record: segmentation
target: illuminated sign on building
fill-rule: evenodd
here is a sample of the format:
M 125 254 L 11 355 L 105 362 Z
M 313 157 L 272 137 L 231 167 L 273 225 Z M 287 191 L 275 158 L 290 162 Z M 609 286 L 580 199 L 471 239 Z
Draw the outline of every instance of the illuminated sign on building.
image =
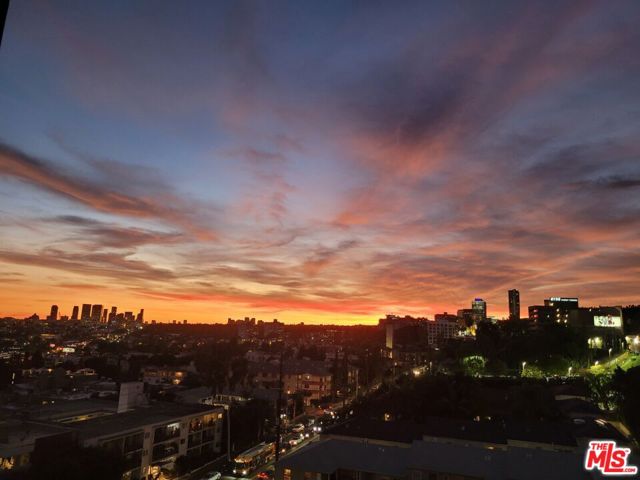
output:
M 593 317 L 594 319 L 594 326 L 599 327 L 614 327 L 621 328 L 622 324 L 621 316 L 611 316 L 613 315 L 599 316 L 597 315 Z

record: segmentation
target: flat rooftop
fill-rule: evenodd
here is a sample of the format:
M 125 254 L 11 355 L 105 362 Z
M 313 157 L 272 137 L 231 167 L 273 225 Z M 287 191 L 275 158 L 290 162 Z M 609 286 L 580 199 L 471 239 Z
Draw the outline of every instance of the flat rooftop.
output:
M 115 413 L 117 409 L 117 401 L 98 399 L 67 400 L 61 399 L 50 399 L 43 397 L 40 403 L 29 405 L 6 405 L 2 407 L 2 414 L 6 416 L 12 416 L 19 415 L 23 418 L 45 421 L 59 421 L 70 417 L 89 414 L 98 412 L 106 414 Z
M 534 423 L 510 421 L 475 421 L 460 419 L 433 417 L 428 417 L 424 423 L 418 424 L 412 422 L 398 421 L 386 421 L 357 418 L 327 430 L 326 435 L 366 438 L 401 443 L 410 443 L 416 440 L 421 440 L 426 437 L 463 440 L 507 445 L 509 441 L 521 441 L 539 443 L 567 447 L 576 447 L 577 444 L 572 434 L 572 425 L 565 422 L 552 423 L 546 422 L 538 422 Z
M 408 478 L 411 471 L 416 470 L 482 478 L 486 480 L 567 480 L 592 478 L 584 471 L 582 455 L 576 453 L 512 447 L 491 449 L 479 446 L 473 446 L 427 441 L 415 441 L 406 446 L 389 446 L 370 442 L 333 438 L 317 441 L 279 460 L 277 469 L 288 468 L 297 471 L 331 474 L 340 469 L 344 469 L 370 473 L 398 478 Z
M 23 421 L 14 419 L 0 421 L 0 457 L 8 457 L 31 451 L 36 440 L 40 438 L 67 432 L 71 429 L 62 425 L 47 424 L 38 422 Z
M 131 411 L 93 418 L 85 421 L 77 422 L 68 425 L 78 432 L 81 438 L 89 438 L 106 436 L 139 429 L 145 426 L 167 423 L 191 416 L 218 411 L 223 412 L 222 407 L 217 407 L 195 404 L 158 403 L 137 407 Z

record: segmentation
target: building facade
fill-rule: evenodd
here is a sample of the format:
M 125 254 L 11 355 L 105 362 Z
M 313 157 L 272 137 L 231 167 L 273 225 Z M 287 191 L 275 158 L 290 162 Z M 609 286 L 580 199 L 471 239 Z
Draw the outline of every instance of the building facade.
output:
M 515 289 L 508 290 L 509 317 L 510 320 L 520 320 L 520 296 L 519 291 Z
M 159 478 L 162 471 L 172 472 L 178 457 L 183 456 L 212 461 L 221 452 L 224 409 L 219 407 L 165 403 L 157 403 L 133 408 L 120 414 L 114 409 L 105 409 L 103 402 L 79 401 L 57 406 L 54 413 L 31 420 L 3 426 L 15 434 L 6 435 L 6 442 L 0 441 L 0 478 L 3 470 L 28 467 L 33 451 L 61 441 L 77 443 L 84 447 L 95 447 L 107 450 L 124 458 L 125 470 L 122 480 L 139 480 L 151 478 Z
M 579 308 L 579 303 L 578 298 L 572 297 L 553 297 L 544 300 L 544 305 L 555 310 L 555 321 L 558 323 L 568 323 L 570 312 Z
M 85 321 L 89 321 L 91 318 L 91 308 L 92 308 L 91 304 L 82 304 L 81 316 L 81 320 Z
M 473 312 L 473 319 L 476 324 L 487 319 L 487 311 L 486 302 L 481 298 L 475 298 L 472 302 L 471 308 Z

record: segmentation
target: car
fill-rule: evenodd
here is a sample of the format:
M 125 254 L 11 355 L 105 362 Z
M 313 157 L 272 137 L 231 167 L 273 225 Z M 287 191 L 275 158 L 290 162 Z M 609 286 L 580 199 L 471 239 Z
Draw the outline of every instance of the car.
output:
M 304 432 L 305 428 L 304 424 L 300 423 L 293 426 L 292 425 L 291 431 L 296 433 L 300 433 Z
M 289 440 L 289 444 L 292 446 L 295 446 L 299 444 L 305 440 L 305 435 L 301 433 L 296 435 L 295 435 Z
M 212 471 L 207 473 L 203 476 L 201 480 L 220 480 L 222 476 L 223 475 L 219 472 L 215 471 Z
M 270 473 L 266 471 L 262 471 L 257 475 L 257 479 L 262 480 L 272 480 L 273 478 L 273 477 Z

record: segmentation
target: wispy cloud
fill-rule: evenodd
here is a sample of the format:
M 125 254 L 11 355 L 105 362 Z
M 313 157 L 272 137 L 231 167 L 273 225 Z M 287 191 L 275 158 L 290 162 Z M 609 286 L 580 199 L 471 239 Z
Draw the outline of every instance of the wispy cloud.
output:
M 119 165 L 118 186 L 101 183 L 65 172 L 49 161 L 31 156 L 5 144 L 0 144 L 0 174 L 15 178 L 51 193 L 68 199 L 101 212 L 137 218 L 157 219 L 182 228 L 194 236 L 210 239 L 216 238 L 214 229 L 197 216 L 202 214 L 203 206 L 193 202 L 187 202 L 176 197 L 169 187 L 160 185 L 151 193 L 135 195 L 126 192 L 129 185 L 126 174 L 126 167 Z
M 26 86 L 11 93 L 35 111 L 43 100 L 31 93 L 42 90 L 19 59 L 28 58 L 49 74 L 46 84 L 61 97 L 45 118 L 57 130 L 51 155 L 35 155 L 19 129 L 6 125 L 8 144 L 0 146 L 0 174 L 21 187 L 4 196 L 17 213 L 1 215 L 3 245 L 0 260 L 30 277 L 34 269 L 69 273 L 54 284 L 69 291 L 99 282 L 110 288 L 118 285 L 157 308 L 180 305 L 189 319 L 215 307 L 231 316 L 235 309 L 274 313 L 294 321 L 301 312 L 324 319 L 344 313 L 367 320 L 388 311 L 427 312 L 464 307 L 474 296 L 485 296 L 494 315 L 506 312 L 506 288 L 520 288 L 524 304 L 538 302 L 546 295 L 578 295 L 588 303 L 637 301 L 640 163 L 638 91 L 640 32 L 637 2 L 618 2 L 614 6 L 582 1 L 560 4 L 518 3 L 450 5 L 408 1 L 403 7 L 320 4 L 308 10 L 295 3 L 281 4 L 278 16 L 262 6 L 240 2 L 204 5 L 194 10 L 164 6 L 132 13 L 118 25 L 118 36 L 105 35 L 104 18 L 120 18 L 117 5 L 86 6 L 39 16 L 16 5 L 16 26 L 10 28 L 8 54 L 20 80 L 5 84 Z M 33 213 L 24 205 L 24 183 L 58 200 Z M 93 138 L 96 132 L 108 132 L 108 140 Z M 66 163 L 55 156 L 62 150 Z

